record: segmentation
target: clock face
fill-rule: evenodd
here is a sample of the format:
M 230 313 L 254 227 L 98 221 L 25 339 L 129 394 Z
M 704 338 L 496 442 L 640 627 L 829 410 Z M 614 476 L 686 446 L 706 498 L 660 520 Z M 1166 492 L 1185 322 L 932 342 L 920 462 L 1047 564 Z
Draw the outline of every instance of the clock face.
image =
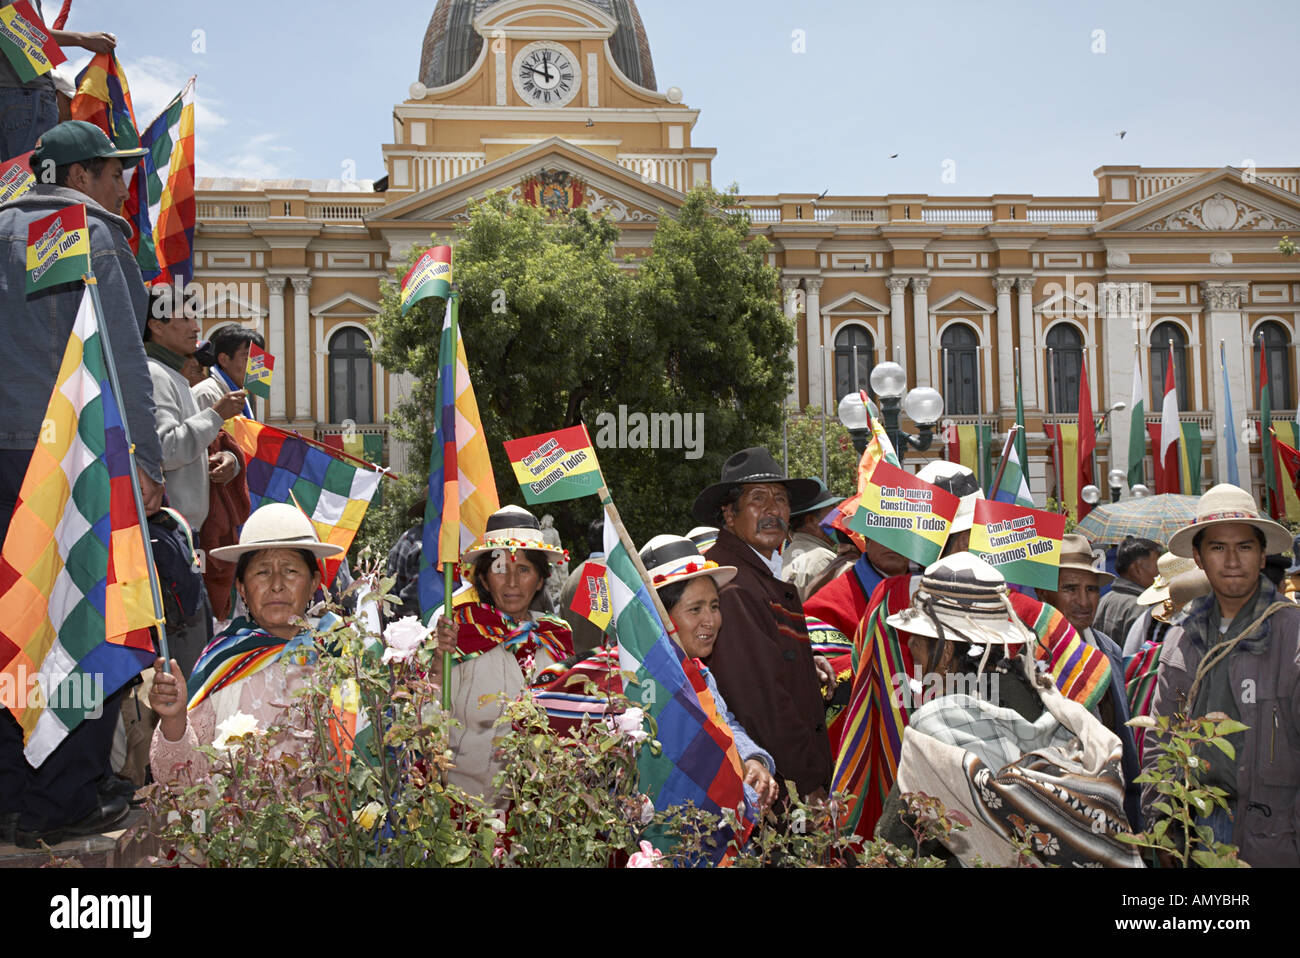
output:
M 513 67 L 513 83 L 518 94 L 531 105 L 541 107 L 558 107 L 566 105 L 576 96 L 581 80 L 581 74 L 574 56 L 562 45 L 545 41 L 538 41 L 527 45 L 516 55 Z

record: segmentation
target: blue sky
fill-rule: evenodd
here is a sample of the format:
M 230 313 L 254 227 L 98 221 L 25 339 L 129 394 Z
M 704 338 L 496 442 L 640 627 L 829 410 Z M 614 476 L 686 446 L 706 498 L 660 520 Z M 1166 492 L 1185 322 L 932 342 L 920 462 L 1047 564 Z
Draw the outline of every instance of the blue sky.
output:
M 1228 5 L 1192 0 L 1177 2 L 830 2 L 826 0 L 640 0 L 661 91 L 674 84 L 700 113 L 694 144 L 718 148 L 713 177 L 721 186 L 736 181 L 745 193 L 800 191 L 877 195 L 882 193 L 1093 195 L 1092 170 L 1104 164 L 1211 166 L 1254 160 L 1258 167 L 1300 165 L 1296 46 L 1300 33 L 1300 3 L 1244 0 Z M 199 175 L 339 177 L 350 159 L 363 180 L 381 174 L 379 145 L 392 137 L 391 111 L 417 75 L 421 41 L 435 2 L 315 3 L 174 0 L 170 4 L 74 0 L 69 29 L 114 31 L 142 125 L 197 72 Z

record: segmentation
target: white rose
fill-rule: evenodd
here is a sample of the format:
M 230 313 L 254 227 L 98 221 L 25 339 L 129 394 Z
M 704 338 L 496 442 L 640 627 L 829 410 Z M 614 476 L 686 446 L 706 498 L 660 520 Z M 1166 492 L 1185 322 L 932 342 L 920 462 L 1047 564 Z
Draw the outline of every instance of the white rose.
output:
M 406 662 L 429 637 L 431 630 L 426 628 L 416 616 L 407 616 L 388 625 L 384 632 L 384 639 L 387 646 L 382 657 L 382 663 L 386 664 L 393 661 Z
M 643 729 L 644 711 L 638 707 L 632 707 L 614 717 L 614 729 L 635 744 L 645 741 L 649 737 L 647 732 Z
M 218 725 L 213 745 L 217 749 L 227 749 L 233 744 L 232 739 L 237 739 L 249 734 L 259 734 L 260 730 L 256 718 L 241 712 L 237 712 Z

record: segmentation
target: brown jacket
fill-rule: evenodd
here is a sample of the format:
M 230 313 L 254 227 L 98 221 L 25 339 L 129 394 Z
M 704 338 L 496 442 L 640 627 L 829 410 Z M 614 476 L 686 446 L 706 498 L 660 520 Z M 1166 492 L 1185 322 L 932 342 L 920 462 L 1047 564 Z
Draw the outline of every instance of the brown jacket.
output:
M 1227 664 L 1242 722 L 1250 727 L 1236 756 L 1237 791 L 1233 835 L 1241 859 L 1255 867 L 1300 867 L 1300 607 L 1278 611 L 1228 655 Z M 1214 594 L 1197 599 L 1187 615 L 1182 633 L 1167 639 L 1162 647 L 1152 715 L 1167 715 L 1182 708 L 1206 649 L 1206 635 Z M 1148 733 L 1143 759 L 1144 771 L 1154 771 L 1159 754 L 1152 733 Z M 1146 785 L 1143 796 L 1143 811 L 1149 823 L 1155 820 L 1151 804 L 1158 799 L 1153 785 Z M 1257 610 L 1283 598 L 1266 582 Z
M 794 586 L 775 578 L 750 546 L 724 528 L 705 558 L 738 568 L 737 576 L 720 591 L 722 626 L 709 666 L 727 703 L 753 740 L 774 756 L 778 781 L 792 780 L 803 797 L 829 790 L 833 762 L 825 723 L 825 711 L 801 602 Z

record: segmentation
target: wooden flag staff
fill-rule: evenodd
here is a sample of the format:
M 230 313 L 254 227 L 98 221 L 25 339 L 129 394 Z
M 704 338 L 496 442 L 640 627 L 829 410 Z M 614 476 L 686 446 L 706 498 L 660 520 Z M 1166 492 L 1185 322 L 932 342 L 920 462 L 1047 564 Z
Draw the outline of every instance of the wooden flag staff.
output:
M 127 412 L 116 368 L 111 342 L 103 317 L 103 311 L 97 286 L 97 279 L 89 271 L 82 277 L 91 299 L 98 331 L 101 337 L 109 379 L 119 411 L 124 437 L 128 452 L 128 466 L 133 497 L 149 575 L 149 580 L 160 653 L 166 674 L 171 674 L 169 645 L 166 632 L 165 616 L 139 480 L 135 456 L 135 447 L 131 435 Z
M 668 614 L 631 539 L 624 526 L 607 487 L 602 485 L 596 494 L 607 515 L 607 519 L 613 526 L 648 592 L 654 608 L 670 638 L 679 646 L 676 629 L 672 619 Z

